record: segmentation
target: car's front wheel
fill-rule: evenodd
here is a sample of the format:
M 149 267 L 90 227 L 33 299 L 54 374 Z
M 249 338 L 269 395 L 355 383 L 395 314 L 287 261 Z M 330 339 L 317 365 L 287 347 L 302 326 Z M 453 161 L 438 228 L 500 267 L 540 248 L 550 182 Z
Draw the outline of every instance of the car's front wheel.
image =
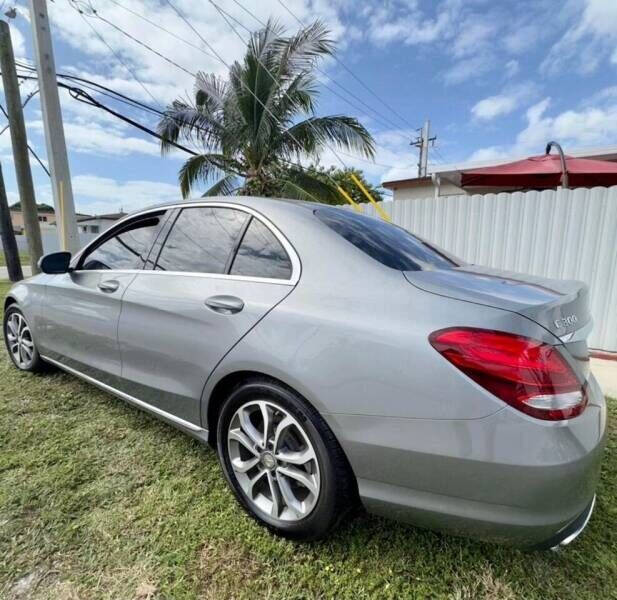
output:
M 309 540 L 321 538 L 330 531 L 353 504 L 353 481 L 348 464 L 336 439 L 320 415 L 298 395 L 288 388 L 268 379 L 248 381 L 234 390 L 223 405 L 217 428 L 218 452 L 224 473 L 238 500 L 249 514 L 278 534 L 295 539 Z
M 4 340 L 10 357 L 14 365 L 19 369 L 24 371 L 37 372 L 43 370 L 45 366 L 44 362 L 41 358 L 34 341 L 31 329 L 22 312 L 15 306 L 9 306 L 4 315 L 3 328 Z

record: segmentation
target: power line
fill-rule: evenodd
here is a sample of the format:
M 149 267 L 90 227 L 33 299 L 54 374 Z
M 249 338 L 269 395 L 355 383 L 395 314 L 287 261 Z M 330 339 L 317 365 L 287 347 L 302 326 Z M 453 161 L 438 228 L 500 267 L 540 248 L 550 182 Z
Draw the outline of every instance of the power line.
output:
M 68 90 L 72 98 L 76 100 L 102 110 L 154 137 L 160 140 L 164 138 L 161 135 L 137 122 L 129 117 L 118 112 L 99 102 L 80 88 L 76 86 L 73 86 L 58 82 L 59 87 Z M 312 172 L 310 168 L 305 167 L 298 163 L 282 159 L 283 162 L 305 172 Z M 174 146 L 183 151 L 194 156 L 198 153 L 180 144 L 173 143 Z M 33 154 L 43 169 L 49 174 L 48 170 L 32 149 L 30 149 Z M 33 80 L 37 80 L 37 77 L 24 75 L 18 75 L 20 79 Z M 382 165 L 374 163 L 389 168 L 399 168 L 392 165 Z M 225 171 L 222 164 L 217 166 L 221 171 Z M 162 113 L 155 109 L 150 109 L 154 112 Z M 129 101 L 124 103 L 132 107 Z M 114 92 L 109 87 L 104 89 Z M 82 78 L 76 78 L 85 81 L 89 81 Z M 126 97 L 118 92 L 118 94 L 124 98 Z M 328 174 L 324 174 L 334 181 Z M 93 82 L 91 82 L 95 85 L 100 85 Z M 112 97 L 110 93 L 106 95 Z
M 136 43 L 145 48 L 167 62 L 193 77 L 197 77 L 195 73 L 185 68 L 156 50 L 144 42 L 124 30 L 111 21 L 102 16 L 93 8 L 93 16 L 99 19 L 107 24 Z
M 125 6 L 116 0 L 109 0 L 114 4 L 154 27 L 164 32 L 192 48 L 197 50 L 210 58 L 218 59 L 215 55 L 194 44 L 189 41 L 132 9 Z M 335 85 L 376 115 L 378 120 L 390 131 L 391 127 L 398 128 L 397 124 L 368 104 L 341 84 L 329 76 L 326 71 L 317 66 L 316 69 L 325 76 Z M 364 112 L 364 109 L 343 96 L 331 87 L 326 84 L 322 84 L 333 94 L 360 112 Z M 264 27 L 265 23 L 250 11 L 238 2 L 236 4 L 255 19 L 259 23 Z M 224 12 L 250 34 L 252 34 L 251 30 L 245 26 L 237 19 L 222 9 Z M 396 131 L 392 131 L 397 135 L 404 137 L 407 141 L 407 137 Z M 95 14 L 100 17 L 93 8 Z
M 126 11 L 130 13 L 160 30 L 165 32 L 169 35 L 191 47 L 199 51 L 205 55 L 216 59 L 216 57 L 202 48 L 186 40 L 168 29 L 165 28 L 134 10 L 123 5 L 116 0 L 110 0 L 110 1 Z
M 335 55 L 333 55 L 334 60 L 339 64 L 359 83 L 372 95 L 407 125 L 413 128 L 414 126 L 404 117 L 382 99 L 370 88 L 348 67 Z M 280 5 L 303 27 L 305 26 L 301 19 L 286 5 L 281 0 L 277 0 Z M 237 4 L 238 4 L 237 0 L 233 0 Z
M 22 105 L 22 110 L 26 106 L 30 99 L 36 95 L 39 91 L 38 87 L 37 89 L 30 93 L 26 98 Z M 10 126 L 9 122 L 0 132 L 0 136 L 4 134 L 6 130 L 8 130 Z
M 28 142 L 27 147 L 29 151 L 33 156 L 41 167 L 46 173 L 50 177 L 51 177 L 50 173 L 48 169 Z M 0 109 L 10 123 L 10 119 L 8 114 L 3 105 L 0 103 Z
M 140 40 L 119 27 L 107 19 L 103 17 L 93 8 L 90 9 L 93 11 L 93 16 L 99 19 L 113 27 L 121 33 L 142 46 L 152 52 L 159 57 L 186 73 L 194 77 L 197 75 L 180 65 L 174 61 Z M 214 54 L 210 54 L 198 46 L 192 44 L 183 38 L 173 33 L 162 27 L 157 25 L 153 22 L 139 14 L 123 6 L 115 0 L 110 0 L 119 6 L 141 18 L 142 18 L 147 22 L 154 25 L 160 29 L 166 32 L 176 38 L 180 40 L 210 57 L 212 57 L 223 63 L 228 69 L 229 66 L 207 41 L 204 39 L 190 23 L 187 23 L 191 28 L 200 38 L 204 44 L 211 48 Z M 378 165 L 375 161 L 367 159 L 363 157 L 346 153 L 339 150 L 338 152 L 350 157 L 361 161 L 366 163 L 385 167 L 386 168 L 398 168 L 392 165 L 386 165 L 382 164 Z M 211 2 L 227 23 L 244 43 L 246 42 L 237 32 L 225 17 L 222 13 L 229 14 L 224 11 L 219 6 L 212 2 Z M 141 106 L 149 110 L 157 113 L 163 115 L 160 111 L 155 111 L 150 107 L 146 105 L 141 104 Z M 178 13 L 174 6 L 169 3 L 171 8 L 176 12 L 176 14 L 186 22 L 187 22 L 185 18 Z M 235 21 L 241 25 L 247 31 L 252 34 L 252 32 L 238 21 L 238 20 L 230 16 Z M 350 102 L 330 88 L 329 88 L 333 93 L 342 99 L 348 102 Z M 82 78 L 73 77 L 71 78 L 77 79 L 83 82 L 87 81 Z M 347 168 L 344 162 L 343 163 L 337 155 L 337 159 L 343 164 L 344 168 Z M 273 77 L 273 75 L 264 67 L 270 76 Z M 331 151 L 336 155 L 336 151 L 330 148 Z M 403 137 L 403 135 L 397 132 L 393 132 Z M 67 75 L 61 75 L 65 77 L 72 77 Z M 74 8 L 79 11 L 76 7 L 72 7 Z M 257 99 L 260 104 L 262 103 Z M 256 16 L 258 22 L 259 20 Z M 152 97 L 152 94 L 149 95 Z M 307 122 L 310 124 L 310 121 Z M 262 66 L 264 66 L 261 62 Z M 116 93 L 115 91 L 112 93 Z M 131 99 L 131 101 L 135 101 Z M 272 117 L 273 115 L 270 113 Z M 73 1 L 75 0 L 68 0 Z
M 159 104 L 157 100 L 145 85 L 137 76 L 133 70 L 125 63 L 121 57 L 96 29 L 89 20 L 86 19 L 83 12 L 77 6 L 73 6 L 74 9 L 78 11 L 82 19 L 90 28 L 100 41 L 104 44 L 117 60 L 150 97 L 151 97 L 155 104 Z M 68 1 L 72 3 L 72 0 Z

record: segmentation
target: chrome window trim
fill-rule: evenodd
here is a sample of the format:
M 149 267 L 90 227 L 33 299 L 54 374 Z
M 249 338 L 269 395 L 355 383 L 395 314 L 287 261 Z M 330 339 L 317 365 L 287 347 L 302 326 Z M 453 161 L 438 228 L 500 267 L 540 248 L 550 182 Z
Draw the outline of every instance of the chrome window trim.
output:
M 75 270 L 76 273 L 90 272 L 112 273 L 142 273 L 166 275 L 179 275 L 267 283 L 274 283 L 284 285 L 295 286 L 300 278 L 301 270 L 301 263 L 298 255 L 293 246 L 272 221 L 256 210 L 246 206 L 238 204 L 222 202 L 194 201 L 147 209 L 127 216 L 115 225 L 114 229 L 122 226 L 126 222 L 153 213 L 177 209 L 206 207 L 213 208 L 226 208 L 238 210 L 246 213 L 261 221 L 266 226 L 282 245 L 290 259 L 292 267 L 292 273 L 290 279 L 278 279 L 259 277 L 233 275 L 221 273 L 212 273 L 173 271 L 161 271 L 140 269 L 122 270 Z M 80 257 L 98 242 L 99 237 L 110 233 L 108 229 L 77 253 L 72 260 L 78 262 Z
M 47 356 L 41 355 L 42 359 L 88 382 L 146 411 L 168 420 L 181 427 L 194 432 L 200 432 L 202 433 L 206 431 L 201 427 L 136 398 L 119 390 L 92 377 Z
M 110 270 L 106 269 L 98 270 L 75 270 L 74 273 L 91 273 L 118 274 L 134 274 L 164 276 L 185 276 L 199 278 L 232 280 L 282 285 L 292 287 L 298 282 L 292 280 L 245 276 L 223 274 L 192 272 L 175 271 L 137 270 Z

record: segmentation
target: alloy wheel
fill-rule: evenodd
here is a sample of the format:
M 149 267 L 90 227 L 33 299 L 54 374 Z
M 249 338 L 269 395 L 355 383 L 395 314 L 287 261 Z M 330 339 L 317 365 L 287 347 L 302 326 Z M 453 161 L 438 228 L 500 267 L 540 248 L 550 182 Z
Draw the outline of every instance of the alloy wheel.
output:
M 313 445 L 298 420 L 279 405 L 265 400 L 247 402 L 235 412 L 228 428 L 227 443 L 230 462 L 236 478 L 246 497 L 252 505 L 272 518 L 284 521 L 298 521 L 308 516 L 315 506 L 319 497 L 320 487 L 320 477 L 318 461 Z
M 32 365 L 34 357 L 34 344 L 31 332 L 23 316 L 18 312 L 13 312 L 8 318 L 6 325 L 6 331 L 7 345 L 15 363 L 20 369 L 27 369 Z

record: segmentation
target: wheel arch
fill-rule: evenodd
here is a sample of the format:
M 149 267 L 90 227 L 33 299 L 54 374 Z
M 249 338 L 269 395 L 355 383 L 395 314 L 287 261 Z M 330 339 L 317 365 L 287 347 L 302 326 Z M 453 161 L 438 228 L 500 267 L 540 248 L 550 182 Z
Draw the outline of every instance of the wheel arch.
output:
M 18 303 L 16 298 L 10 295 L 9 295 L 5 298 L 3 308 L 4 308 L 4 312 L 12 305 Z
M 226 374 L 215 384 L 209 396 L 207 404 L 206 423 L 208 431 L 208 444 L 215 449 L 217 445 L 217 429 L 218 419 L 224 402 L 234 388 L 252 380 L 266 380 L 275 384 L 283 386 L 301 398 L 305 403 L 319 414 L 319 410 L 301 393 L 291 385 L 277 377 L 260 371 L 247 369 L 234 371 Z M 338 446 L 346 464 L 346 468 L 351 478 L 354 501 L 359 499 L 357 478 L 341 442 L 325 421 L 325 425 L 331 433 Z

